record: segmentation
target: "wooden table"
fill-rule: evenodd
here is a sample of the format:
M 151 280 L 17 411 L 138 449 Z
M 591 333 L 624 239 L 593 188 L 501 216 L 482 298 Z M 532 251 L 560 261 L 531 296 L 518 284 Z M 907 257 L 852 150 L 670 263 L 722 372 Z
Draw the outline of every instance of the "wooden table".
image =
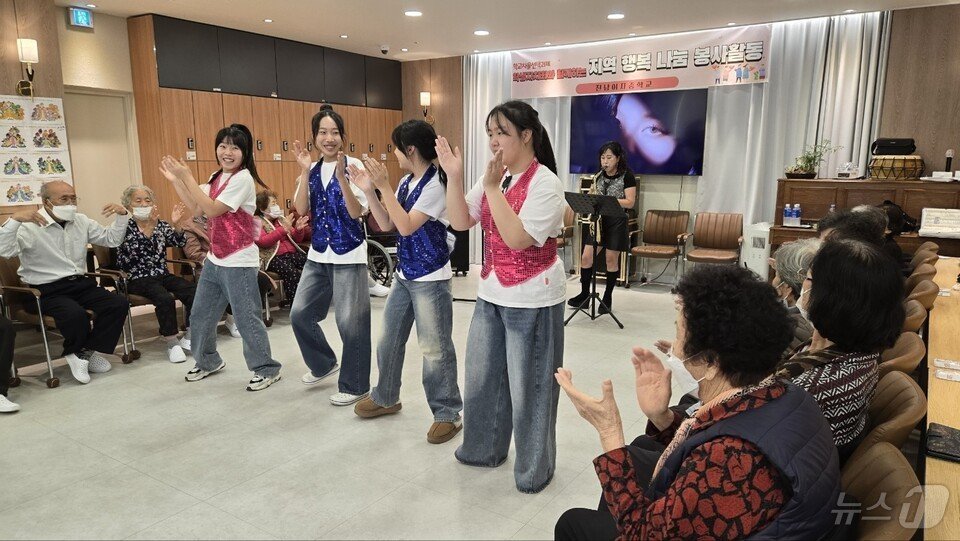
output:
M 953 239 L 933 237 L 922 237 L 915 233 L 906 233 L 894 238 L 905 254 L 913 254 L 922 243 L 929 241 L 936 243 L 940 246 L 939 254 L 950 256 L 960 256 L 960 239 Z M 804 238 L 810 238 L 818 236 L 818 232 L 811 228 L 800 228 L 775 225 L 770 228 L 769 241 L 772 253 L 782 244 Z
M 938 297 L 930 314 L 928 346 L 928 383 L 927 387 L 928 409 L 927 421 L 960 428 L 960 382 L 945 381 L 934 377 L 935 367 L 932 362 L 937 358 L 960 360 L 960 291 L 951 290 L 951 297 Z M 925 457 L 925 484 L 947 486 L 949 498 L 942 522 L 924 530 L 924 539 L 960 539 L 960 469 L 960 464 L 931 457 Z M 957 276 L 960 271 L 960 259 L 941 259 L 936 264 L 937 274 L 934 281 L 943 289 L 948 289 L 957 283 Z M 927 509 L 941 508 L 944 504 L 929 497 L 926 502 Z

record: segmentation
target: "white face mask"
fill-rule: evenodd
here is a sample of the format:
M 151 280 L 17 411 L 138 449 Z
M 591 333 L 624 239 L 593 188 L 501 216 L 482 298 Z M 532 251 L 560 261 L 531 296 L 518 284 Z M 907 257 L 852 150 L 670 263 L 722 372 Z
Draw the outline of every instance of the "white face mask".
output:
M 147 207 L 133 207 L 132 210 L 133 217 L 138 220 L 145 220 L 150 218 L 152 214 L 154 206 L 149 206 Z
M 667 367 L 671 370 L 673 381 L 677 382 L 681 391 L 698 397 L 699 391 L 699 383 L 705 379 L 705 376 L 697 380 L 684 365 L 692 356 L 685 359 L 681 359 L 675 356 L 671 349 L 666 360 Z
M 74 218 L 77 211 L 77 205 L 60 205 L 58 206 L 53 206 L 52 211 L 55 217 L 61 220 L 66 221 L 72 221 Z
M 809 321 L 809 313 L 805 306 L 801 306 L 801 302 L 805 295 L 809 293 L 811 289 L 803 289 L 800 294 L 795 305 L 802 317 L 808 321 Z
M 268 215 L 273 218 L 279 218 L 283 216 L 283 212 L 279 205 L 274 204 L 268 207 L 267 212 Z

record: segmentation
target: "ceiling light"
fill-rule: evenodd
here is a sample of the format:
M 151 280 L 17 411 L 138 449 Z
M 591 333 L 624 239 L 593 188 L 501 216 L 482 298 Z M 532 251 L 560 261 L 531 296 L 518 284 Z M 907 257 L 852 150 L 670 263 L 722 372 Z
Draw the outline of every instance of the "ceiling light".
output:
M 343 39 L 347 39 L 348 37 L 349 36 L 345 34 L 341 34 L 339 37 Z
M 735 26 L 738 24 L 735 22 L 728 22 L 727 25 L 729 27 Z
M 422 12 L 414 10 L 409 10 L 404 12 L 405 15 L 409 17 L 418 17 L 422 16 Z
M 628 34 L 629 37 L 633 37 L 637 36 L 637 33 L 633 32 L 632 32 Z
M 474 31 L 474 35 L 479 36 L 485 36 L 489 35 L 490 32 L 486 30 L 481 30 L 476 30 Z
M 848 9 L 843 12 L 848 14 L 850 13 L 854 13 L 858 11 L 855 9 Z
M 94 4 L 86 4 L 86 7 L 91 8 L 95 8 L 98 7 Z
M 273 19 L 269 19 L 270 18 L 262 20 L 266 23 L 272 23 L 273 21 Z
M 625 18 L 625 15 L 622 13 L 611 13 L 607 15 L 607 19 L 610 20 L 620 20 Z
M 551 42 L 545 42 L 544 45 L 546 46 L 550 46 L 551 44 Z
M 473 50 L 473 53 L 478 53 L 481 51 L 477 50 Z
M 408 48 L 402 48 L 401 51 L 404 52 L 408 52 Z

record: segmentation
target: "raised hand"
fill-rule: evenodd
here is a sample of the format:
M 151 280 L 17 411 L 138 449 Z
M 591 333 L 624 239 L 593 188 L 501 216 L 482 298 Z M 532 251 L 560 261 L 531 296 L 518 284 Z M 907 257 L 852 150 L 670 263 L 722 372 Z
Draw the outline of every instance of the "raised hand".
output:
M 308 227 L 309 223 L 309 216 L 302 216 L 297 218 L 295 222 L 295 228 L 299 230 Z
M 635 369 L 637 401 L 642 411 L 657 427 L 662 429 L 671 424 L 673 415 L 669 408 L 669 402 L 672 394 L 671 383 L 671 373 L 652 352 L 640 347 L 634 347 L 631 361 Z
M 309 170 L 310 166 L 312 162 L 312 158 L 310 154 L 299 140 L 295 140 L 293 144 L 293 148 L 291 151 L 294 155 L 296 161 L 303 171 Z
M 277 218 L 283 228 L 289 233 L 293 233 L 293 226 L 290 219 L 285 216 L 281 216 Z
M 659 339 L 654 344 L 656 348 L 664 354 L 668 354 L 672 348 L 672 342 L 668 340 Z
M 368 193 L 374 189 L 374 184 L 369 171 L 360 168 L 353 164 L 349 164 L 347 168 L 349 175 L 350 181 L 365 193 Z
M 622 423 L 618 407 L 613 392 L 612 382 L 608 379 L 602 383 L 602 397 L 598 399 L 581 392 L 573 386 L 572 374 L 568 369 L 558 368 L 555 378 L 576 408 L 579 414 L 597 430 L 606 451 L 624 446 L 623 437 Z
M 386 167 L 375 159 L 368 156 L 369 157 L 364 158 L 364 165 L 376 187 L 382 191 L 390 188 L 389 181 L 389 174 Z
M 347 161 L 345 156 L 342 151 L 338 151 L 337 156 L 337 163 L 335 171 L 336 177 L 340 180 L 346 180 L 346 169 Z
M 183 203 L 178 203 L 171 212 L 171 223 L 175 225 L 179 224 L 183 219 L 185 215 L 186 208 Z
M 189 166 L 181 159 L 176 159 L 171 156 L 164 156 L 161 160 L 160 172 L 169 180 L 174 181 L 179 180 L 184 181 L 190 177 L 191 173 Z
M 108 203 L 103 207 L 102 211 L 102 215 L 108 218 L 114 215 L 127 215 L 127 209 L 121 205 L 116 203 Z
M 47 225 L 47 220 L 39 210 L 27 209 L 28 210 L 23 210 L 13 214 L 11 218 L 22 224 L 25 223 L 33 223 L 42 227 Z
M 441 136 L 436 139 L 436 151 L 440 165 L 448 175 L 458 178 L 462 178 L 463 170 L 463 161 L 459 147 L 451 149 L 450 145 L 446 138 Z
M 485 189 L 500 189 L 500 183 L 503 177 L 503 172 L 504 168 L 503 163 L 503 154 L 502 149 L 496 151 L 493 158 L 488 162 L 483 181 Z

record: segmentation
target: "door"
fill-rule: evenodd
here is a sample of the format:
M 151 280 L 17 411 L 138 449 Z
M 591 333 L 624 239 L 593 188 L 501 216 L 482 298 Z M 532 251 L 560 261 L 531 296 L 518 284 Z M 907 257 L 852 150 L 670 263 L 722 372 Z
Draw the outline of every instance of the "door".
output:
M 284 199 L 282 162 L 262 162 L 258 161 L 256 164 L 259 175 L 261 179 L 276 195 L 279 203 L 282 208 Z
M 386 152 L 387 144 L 390 135 L 387 131 L 386 110 L 377 108 L 366 108 L 365 110 L 367 121 L 368 136 L 369 144 L 367 152 L 375 159 L 382 162 L 387 160 Z
M 298 140 L 304 145 L 308 143 L 309 136 L 304 135 L 309 132 L 309 124 L 305 129 L 304 120 L 304 107 L 302 102 L 290 100 L 279 100 L 280 147 L 281 155 L 281 161 L 295 161 L 295 157 L 293 151 L 293 143 Z
M 364 107 L 349 106 L 341 105 L 334 108 L 343 118 L 346 135 L 345 140 L 345 152 L 350 155 L 359 158 L 369 154 L 370 142 L 368 132 L 368 125 Z
M 281 147 L 279 101 L 272 98 L 253 97 L 252 102 L 253 124 L 252 129 L 254 140 L 254 152 L 257 163 L 282 160 Z
M 216 92 L 210 92 L 192 91 L 194 133 L 197 140 L 195 146 L 198 161 L 216 161 L 215 138 L 218 131 L 224 127 L 224 121 L 222 95 Z
M 290 212 L 294 210 L 293 200 L 295 196 L 298 182 L 301 172 L 299 165 L 295 162 L 282 162 L 282 180 L 281 178 L 283 198 L 280 201 L 280 206 L 285 209 L 285 212 Z
M 250 96 L 246 96 L 233 94 L 222 94 L 223 108 L 223 124 L 226 126 L 236 123 L 243 124 L 253 132 L 254 122 L 252 108 L 252 100 Z M 256 133 L 252 134 L 256 139 Z
M 188 161 L 196 161 L 196 137 L 194 130 L 192 93 L 188 90 L 161 88 L 159 92 L 160 98 L 161 118 L 165 119 L 161 124 L 161 137 L 164 153 L 179 158 L 184 158 Z
M 303 102 L 304 132 L 305 144 L 308 151 L 310 151 L 313 162 L 317 160 L 319 153 L 315 146 L 314 139 L 312 133 L 312 118 L 319 110 L 321 103 L 311 102 Z

